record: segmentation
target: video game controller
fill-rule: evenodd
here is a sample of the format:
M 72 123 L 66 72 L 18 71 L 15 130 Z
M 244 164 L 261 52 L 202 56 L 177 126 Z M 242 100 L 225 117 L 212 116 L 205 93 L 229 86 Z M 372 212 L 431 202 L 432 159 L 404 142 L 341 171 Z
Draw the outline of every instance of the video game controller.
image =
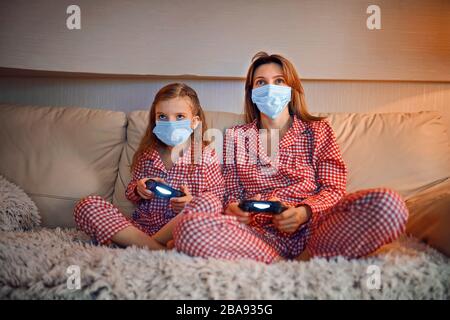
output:
M 281 202 L 277 201 L 263 201 L 249 200 L 245 200 L 240 202 L 239 207 L 242 210 L 247 212 L 266 213 L 280 214 L 281 213 L 288 208 L 284 207 Z
M 182 197 L 186 195 L 186 194 L 179 190 L 173 188 L 166 184 L 156 181 L 152 179 L 150 179 L 146 181 L 146 185 L 147 189 L 154 193 L 155 195 L 159 197 L 168 199 L 176 197 Z

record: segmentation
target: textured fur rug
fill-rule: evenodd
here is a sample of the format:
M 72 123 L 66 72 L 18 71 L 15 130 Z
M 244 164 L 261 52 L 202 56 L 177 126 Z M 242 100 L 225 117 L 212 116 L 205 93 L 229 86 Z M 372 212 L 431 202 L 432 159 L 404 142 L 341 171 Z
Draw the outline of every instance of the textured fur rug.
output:
M 194 299 L 450 299 L 450 268 L 449 259 L 427 246 L 411 238 L 402 238 L 378 255 L 369 258 L 350 261 L 340 258 L 330 260 L 314 259 L 307 262 L 285 262 L 269 265 L 244 260 L 233 262 L 212 259 L 192 258 L 176 252 L 153 252 L 132 247 L 126 249 L 92 246 L 82 234 L 72 229 L 38 229 L 30 232 L 0 231 L 0 298 L 5 299 Z M 81 289 L 70 290 L 67 286 L 69 275 L 66 269 L 73 264 L 79 266 Z M 380 289 L 369 289 L 366 284 L 370 275 L 366 272 L 371 264 L 380 268 Z
M 134 247 L 125 249 L 93 246 L 84 234 L 73 229 L 51 229 L 39 228 L 40 218 L 37 207 L 22 189 L 0 176 L 0 299 L 400 299 L 450 299 L 450 260 L 436 251 L 412 238 L 403 238 L 373 257 L 350 261 L 340 258 L 330 260 L 314 259 L 308 262 L 285 262 L 269 265 L 246 260 L 233 262 L 212 259 L 192 258 L 176 252 L 152 252 Z M 79 270 L 79 282 L 73 280 Z

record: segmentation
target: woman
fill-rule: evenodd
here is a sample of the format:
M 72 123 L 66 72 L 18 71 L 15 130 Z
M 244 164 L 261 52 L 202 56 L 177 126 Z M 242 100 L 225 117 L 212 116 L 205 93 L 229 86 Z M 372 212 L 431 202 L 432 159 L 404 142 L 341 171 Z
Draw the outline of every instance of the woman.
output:
M 224 148 L 224 170 L 225 186 L 224 213 L 220 205 L 208 203 L 210 208 L 216 208 L 211 212 L 202 212 L 202 198 L 185 206 L 184 215 L 174 230 L 174 239 L 177 250 L 193 256 L 233 259 L 247 258 L 268 263 L 286 259 L 296 259 L 306 260 L 312 257 L 331 257 L 340 255 L 350 258 L 364 257 L 397 238 L 404 230 L 408 214 L 404 201 L 394 191 L 384 188 L 366 189 L 346 195 L 346 184 L 347 168 L 341 156 L 333 130 L 325 119 L 310 115 L 307 110 L 302 85 L 296 70 L 288 60 L 279 55 L 269 55 L 261 51 L 254 58 L 247 75 L 245 87 L 245 106 L 246 124 L 235 127 L 227 131 Z M 246 199 L 281 201 L 286 208 L 281 214 L 254 214 L 240 209 L 239 202 Z

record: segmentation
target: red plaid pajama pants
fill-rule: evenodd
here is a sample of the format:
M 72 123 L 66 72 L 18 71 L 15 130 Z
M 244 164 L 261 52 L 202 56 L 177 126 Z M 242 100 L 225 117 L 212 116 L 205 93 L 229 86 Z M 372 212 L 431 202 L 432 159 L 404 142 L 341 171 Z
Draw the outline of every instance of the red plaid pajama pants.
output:
M 74 218 L 77 228 L 89 235 L 92 239 L 100 244 L 110 244 L 113 235 L 129 226 L 134 226 L 147 233 L 144 227 L 139 225 L 133 220 L 128 218 L 120 212 L 118 208 L 113 205 L 99 196 L 89 196 L 80 200 L 76 205 L 74 209 Z
M 313 256 L 324 257 L 343 256 L 349 258 L 355 258 L 362 257 L 373 252 L 383 245 L 392 242 L 404 231 L 408 215 L 408 211 L 403 200 L 395 191 L 385 188 L 376 188 L 358 191 L 344 196 L 337 204 L 323 212 L 318 219 L 312 219 L 292 235 L 282 234 L 269 224 L 270 217 L 255 215 L 255 221 L 248 225 L 239 223 L 235 217 L 222 215 L 222 206 L 218 199 L 197 197 L 192 200 L 183 211 L 185 217 L 180 220 L 174 231 L 175 246 L 177 250 L 192 256 L 219 258 L 232 260 L 245 258 L 267 263 L 271 263 L 281 258 L 289 259 L 296 258 L 306 247 Z
M 128 218 L 115 206 L 110 203 L 99 196 L 87 196 L 79 201 L 74 208 L 74 218 L 77 228 L 90 236 L 93 240 L 99 244 L 111 244 L 111 239 L 116 233 L 132 225 L 151 236 L 158 231 L 159 227 L 152 224 L 148 220 L 142 219 L 136 221 Z M 216 212 L 218 208 L 222 209 L 222 205 L 215 195 L 205 193 L 202 197 L 196 200 L 194 207 L 188 212 L 192 213 L 201 210 L 201 212 Z

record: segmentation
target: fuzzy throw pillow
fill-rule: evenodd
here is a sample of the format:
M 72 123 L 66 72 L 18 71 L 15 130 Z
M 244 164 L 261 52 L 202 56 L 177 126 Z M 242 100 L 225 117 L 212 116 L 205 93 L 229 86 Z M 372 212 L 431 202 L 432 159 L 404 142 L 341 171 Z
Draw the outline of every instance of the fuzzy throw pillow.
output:
M 40 226 L 41 220 L 37 207 L 27 194 L 19 187 L 2 176 L 0 174 L 0 231 L 21 231 L 30 230 L 35 227 Z

